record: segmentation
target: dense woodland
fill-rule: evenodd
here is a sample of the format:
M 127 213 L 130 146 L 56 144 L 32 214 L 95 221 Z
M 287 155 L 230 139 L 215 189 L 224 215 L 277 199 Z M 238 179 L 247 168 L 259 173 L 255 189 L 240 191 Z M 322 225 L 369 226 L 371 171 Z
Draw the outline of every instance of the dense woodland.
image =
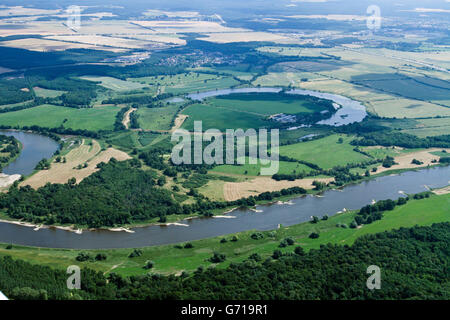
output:
M 112 158 L 109 164 L 100 163 L 98 167 L 102 169 L 77 184 L 71 179 L 65 184 L 48 184 L 36 190 L 28 186 L 17 188 L 17 184 L 13 185 L 7 194 L 0 194 L 0 208 L 5 209 L 12 218 L 48 224 L 62 223 L 67 224 L 86 225 L 90 227 L 113 226 L 117 224 L 125 224 L 135 221 L 140 221 L 163 215 L 181 213 L 182 209 L 176 201 L 172 199 L 171 194 L 168 190 L 156 188 L 155 175 L 152 171 L 143 171 L 138 169 L 135 161 L 119 162 Z
M 228 299 L 232 300 L 259 299 L 408 299 L 450 299 L 450 289 L 448 268 L 450 253 L 450 223 L 441 223 L 426 227 L 402 228 L 398 230 L 360 237 L 352 246 L 346 246 L 328 244 L 306 252 L 298 246 L 289 253 L 275 254 L 263 262 L 255 253 L 242 263 L 232 264 L 224 269 L 211 268 L 205 269 L 201 267 L 192 274 L 184 273 L 180 276 L 151 274 L 124 278 L 114 273 L 105 276 L 87 269 L 82 270 L 81 290 L 69 292 L 66 288 L 67 275 L 64 270 L 54 270 L 48 267 L 34 265 L 7 257 L 0 258 L 0 286 L 5 294 L 13 299 L 149 299 L 153 300 L 170 299 L 202 299 L 211 300 Z M 369 265 L 378 265 L 381 269 L 381 290 L 369 290 L 366 286 L 368 275 L 366 271 Z
M 108 227 L 145 221 L 157 217 L 164 222 L 166 215 L 196 213 L 207 216 L 212 215 L 211 211 L 215 209 L 222 209 L 233 206 L 254 206 L 257 201 L 265 201 L 274 199 L 282 196 L 306 194 L 306 190 L 298 187 L 289 188 L 274 192 L 266 192 L 254 197 L 232 201 L 210 201 L 193 189 L 188 193 L 196 199 L 195 203 L 182 205 L 172 197 L 172 193 L 168 190 L 158 187 L 159 183 L 164 180 L 154 172 L 140 170 L 141 162 L 136 159 L 120 162 L 112 158 L 108 164 L 102 163 L 98 165 L 99 171 L 93 174 L 77 185 L 75 179 L 71 179 L 65 184 L 48 184 L 36 190 L 28 186 L 19 187 L 17 182 L 10 188 L 8 193 L 0 194 L 0 209 L 5 210 L 10 217 L 36 223 L 43 223 L 47 225 L 60 224 L 74 224 L 80 226 L 97 227 Z M 154 168 L 162 169 L 169 175 L 166 171 L 172 168 L 163 163 L 160 156 L 150 153 L 143 153 L 144 163 L 151 163 Z

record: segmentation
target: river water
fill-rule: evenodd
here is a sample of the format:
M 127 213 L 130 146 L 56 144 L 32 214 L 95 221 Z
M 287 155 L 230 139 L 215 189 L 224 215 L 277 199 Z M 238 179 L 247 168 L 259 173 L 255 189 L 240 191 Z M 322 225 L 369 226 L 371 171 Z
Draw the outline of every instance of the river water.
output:
M 341 107 L 328 119 L 318 122 L 318 124 L 330 125 L 335 126 L 339 126 L 362 121 L 367 116 L 366 107 L 359 102 L 352 100 L 346 97 L 334 94 L 320 92 L 300 89 L 292 89 L 285 92 L 289 94 L 306 95 L 313 96 L 319 98 L 330 100 L 334 102 Z M 195 93 L 186 96 L 192 99 L 200 101 L 207 98 L 240 93 L 278 93 L 282 91 L 282 88 L 268 87 L 261 87 L 259 88 L 246 88 L 226 89 Z
M 13 136 L 22 143 L 22 149 L 20 154 L 17 159 L 4 168 L 3 169 L 3 173 L 10 175 L 15 174 L 28 175 L 32 173 L 38 162 L 44 158 L 50 158 L 59 147 L 58 143 L 54 140 L 48 137 L 38 134 L 19 131 L 9 131 L 5 130 L 0 132 L 0 135 Z
M 236 210 L 228 214 L 228 218 L 202 218 L 180 221 L 180 225 L 159 226 L 155 225 L 134 229 L 135 233 L 115 232 L 103 230 L 85 231 L 81 234 L 53 228 L 36 231 L 32 228 L 5 223 L 0 223 L 0 242 L 13 243 L 32 246 L 60 248 L 92 249 L 107 248 L 129 248 L 168 244 L 201 239 L 254 229 L 259 230 L 267 230 L 276 229 L 279 224 L 286 226 L 308 221 L 312 215 L 321 216 L 327 214 L 331 216 L 344 209 L 357 209 L 372 202 L 372 200 L 395 199 L 403 196 L 403 192 L 410 193 L 416 193 L 426 191 L 428 187 L 434 188 L 446 186 L 450 183 L 450 166 L 405 172 L 397 175 L 385 176 L 346 187 L 342 190 L 333 190 L 327 191 L 320 197 L 310 195 L 295 199 L 288 204 L 277 204 L 257 206 L 257 210 L 263 212 L 255 212 L 251 210 Z
M 129 248 L 176 243 L 224 235 L 247 230 L 273 230 L 280 224 L 287 226 L 307 221 L 314 215 L 321 217 L 326 214 L 331 216 L 344 209 L 357 209 L 372 202 L 373 200 L 396 199 L 406 193 L 417 193 L 432 188 L 444 187 L 450 183 L 450 166 L 405 172 L 400 174 L 381 177 L 346 187 L 342 190 L 331 190 L 324 192 L 322 196 L 305 196 L 295 199 L 286 204 L 276 204 L 257 206 L 257 212 L 247 209 L 238 209 L 225 216 L 228 218 L 199 218 L 180 221 L 178 225 L 155 225 L 133 229 L 134 233 L 108 231 L 104 230 L 85 231 L 81 234 L 55 228 L 44 228 L 37 231 L 30 227 L 0 222 L 0 242 L 42 247 L 85 249 L 116 248 Z M 30 174 L 38 162 L 43 158 L 48 158 L 58 149 L 58 144 L 50 138 L 31 133 L 12 131 L 0 131 L 0 134 L 12 135 L 22 142 L 24 148 L 17 160 L 3 170 L 8 174 Z M 301 90 L 294 90 L 294 94 L 308 94 L 332 100 L 341 105 L 345 113 L 335 114 L 328 124 L 339 125 L 345 121 L 361 121 L 366 115 L 364 107 L 356 102 L 344 97 Z M 247 88 L 245 89 L 230 89 L 190 95 L 193 100 L 200 100 L 207 97 L 241 92 L 279 92 L 280 88 Z

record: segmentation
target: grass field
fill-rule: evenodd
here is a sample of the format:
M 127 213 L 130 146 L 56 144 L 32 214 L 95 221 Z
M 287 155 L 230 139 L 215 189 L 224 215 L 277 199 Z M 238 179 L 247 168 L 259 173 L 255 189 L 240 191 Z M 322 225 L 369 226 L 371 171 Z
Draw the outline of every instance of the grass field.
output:
M 58 97 L 65 93 L 65 91 L 53 90 L 46 89 L 38 87 L 34 87 L 33 89 L 36 95 L 36 96 L 44 98 L 53 98 Z
M 110 134 L 104 137 L 107 144 L 111 144 L 112 146 L 120 149 L 124 149 L 129 150 L 135 148 L 141 148 L 142 146 L 139 140 L 139 133 L 135 131 L 127 131 L 123 132 L 119 132 Z
M 237 111 L 224 108 L 218 108 L 214 106 L 205 104 L 195 104 L 186 108 L 182 113 L 190 117 L 182 124 L 182 128 L 193 131 L 194 127 L 194 121 L 202 121 L 203 125 L 203 131 L 212 128 L 218 129 L 224 132 L 227 129 L 236 129 L 240 128 L 244 130 L 251 128 L 257 129 L 269 126 L 270 122 L 259 115 L 243 112 L 237 112 Z
M 147 86 L 134 82 L 130 81 L 126 81 L 115 78 L 110 77 L 90 76 L 82 76 L 84 77 L 80 77 L 81 79 L 101 83 L 98 85 L 100 85 L 111 90 L 118 91 L 128 91 L 140 89 L 141 89 Z
M 302 96 L 294 95 L 289 96 L 270 93 L 242 93 L 216 97 L 208 101 L 211 105 L 241 112 L 245 112 L 258 114 L 262 116 L 268 116 L 280 113 L 292 114 L 305 113 L 305 114 L 319 112 L 326 110 L 324 107 L 312 103 Z
M 179 107 L 176 105 L 171 105 L 161 108 L 148 108 L 142 107 L 138 109 L 137 114 L 139 115 L 138 122 L 140 127 L 145 130 L 168 130 L 171 128 L 173 120 L 178 111 Z
M 447 134 L 450 132 L 450 118 L 434 118 L 432 119 L 417 119 L 415 125 L 404 129 L 403 132 L 415 135 L 421 137 L 440 135 Z
M 231 77 L 193 72 L 180 74 L 137 78 L 129 78 L 127 82 L 131 82 L 140 84 L 150 86 L 153 93 L 163 93 L 184 94 L 226 88 L 227 88 L 240 83 Z
M 369 154 L 375 158 L 378 159 L 383 159 L 387 156 L 395 157 L 409 153 L 414 152 L 420 151 L 423 149 L 405 149 L 397 147 L 386 147 L 376 146 L 372 146 L 370 147 L 362 147 L 361 150 Z
M 244 129 L 252 128 L 256 129 L 269 127 L 271 124 L 267 117 L 271 115 L 282 113 L 291 114 L 307 114 L 324 111 L 325 107 L 310 101 L 306 98 L 294 95 L 290 96 L 268 93 L 245 93 L 241 94 L 234 94 L 212 98 L 201 104 L 192 105 L 186 108 L 182 113 L 189 116 L 183 125 L 184 129 L 193 130 L 193 121 L 203 121 L 203 129 L 216 128 L 223 131 L 227 129 L 235 129 L 240 128 Z
M 83 129 L 95 131 L 100 130 L 108 130 L 113 129 L 113 125 L 115 121 L 115 117 L 120 108 L 116 107 L 102 107 L 78 109 L 51 105 L 43 105 L 32 108 L 13 112 L 4 113 L 0 114 L 0 125 L 19 126 L 19 127 L 36 125 L 38 126 L 56 128 L 62 125 L 66 128 L 77 129 Z
M 260 253 L 264 259 L 268 257 L 278 248 L 284 252 L 292 252 L 295 247 L 279 248 L 278 246 L 281 240 L 287 237 L 291 237 L 306 250 L 319 248 L 320 245 L 329 243 L 350 245 L 360 236 L 376 233 L 403 227 L 411 227 L 415 225 L 429 225 L 440 222 L 450 221 L 450 194 L 440 195 L 434 195 L 429 198 L 420 200 L 411 200 L 404 206 L 396 207 L 393 211 L 385 212 L 382 219 L 358 229 L 336 227 L 337 224 L 349 224 L 356 213 L 350 212 L 334 215 L 326 221 L 321 221 L 317 224 L 304 223 L 288 227 L 283 227 L 272 232 L 263 232 L 265 239 L 255 240 L 249 238 L 253 231 L 244 232 L 236 234 L 239 240 L 234 242 L 219 243 L 222 237 L 193 241 L 194 249 L 178 249 L 171 245 L 143 248 L 143 255 L 132 259 L 127 257 L 134 249 L 100 250 L 93 250 L 89 252 L 93 255 L 103 251 L 108 257 L 106 261 L 98 262 L 77 262 L 75 258 L 79 252 L 84 250 L 70 250 L 35 248 L 14 245 L 12 250 L 5 250 L 6 245 L 0 246 L 0 255 L 11 255 L 15 258 L 63 269 L 70 265 L 75 264 L 104 272 L 114 272 L 124 275 L 135 275 L 149 272 L 143 268 L 147 260 L 155 261 L 155 266 L 152 272 L 167 274 L 195 270 L 199 265 L 208 266 L 213 264 L 207 260 L 215 252 L 225 253 L 227 261 L 216 266 L 222 268 L 233 262 L 241 262 L 253 253 Z M 320 232 L 320 239 L 309 239 L 308 235 L 312 232 Z
M 261 167 L 262 165 L 260 163 L 256 164 L 249 164 L 249 159 L 247 158 L 245 159 L 246 164 L 242 165 L 221 165 L 216 167 L 211 170 L 213 172 L 229 174 L 237 175 L 256 176 L 260 175 Z M 310 172 L 313 170 L 305 165 L 299 163 L 291 162 L 279 161 L 279 174 L 291 174 L 303 172 Z M 264 167 L 270 167 L 268 166 L 262 166 Z
M 304 72 L 286 72 L 283 71 L 279 72 L 270 72 L 257 78 L 253 83 L 255 85 L 259 85 L 263 87 L 280 86 L 300 86 L 300 82 L 307 80 L 309 81 L 314 80 L 318 81 L 319 80 L 326 80 L 327 78 L 312 73 Z
M 422 63 L 445 67 L 448 51 L 441 54 L 421 52 L 407 52 L 384 49 L 347 49 L 335 48 L 323 49 L 293 48 L 280 46 L 259 47 L 258 51 L 279 55 L 308 57 L 308 60 L 280 63 L 269 68 L 269 73 L 260 77 L 253 82 L 254 85 L 290 85 L 306 89 L 336 93 L 363 102 L 369 111 L 384 117 L 397 118 L 412 118 L 442 116 L 449 116 L 450 109 L 445 107 L 450 103 L 449 97 L 450 89 L 448 83 L 448 75 L 442 72 L 422 68 Z M 421 129 L 417 133 L 422 136 L 437 134 L 438 130 L 434 129 L 429 130 Z M 323 59 L 325 57 L 336 57 L 336 59 Z M 320 56 L 322 59 L 313 59 Z
M 349 163 L 357 163 L 369 160 L 369 158 L 357 152 L 353 151 L 354 146 L 349 144 L 353 139 L 353 137 L 342 135 L 332 135 L 327 137 L 316 140 L 290 145 L 280 147 L 280 153 L 281 155 L 300 160 L 304 160 L 318 165 L 324 169 L 332 168 L 332 167 L 340 165 L 345 165 Z M 339 138 L 343 139 L 342 143 L 337 142 Z

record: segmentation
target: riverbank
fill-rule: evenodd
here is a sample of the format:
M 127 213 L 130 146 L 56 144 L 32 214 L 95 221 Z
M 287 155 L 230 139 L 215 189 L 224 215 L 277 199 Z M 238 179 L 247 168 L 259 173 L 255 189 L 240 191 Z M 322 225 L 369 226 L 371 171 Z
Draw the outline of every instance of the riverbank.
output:
M 365 183 L 384 177 L 395 177 L 403 173 L 412 172 L 418 172 L 432 168 L 447 167 L 441 164 L 437 164 L 432 167 L 420 167 L 412 169 L 395 169 L 390 171 L 386 171 L 368 177 L 364 177 L 360 180 L 352 182 L 340 187 L 332 186 L 327 186 L 320 190 L 307 189 L 307 193 L 303 195 L 297 194 L 275 197 L 270 200 L 263 200 L 257 201 L 255 206 L 251 207 L 241 207 L 231 206 L 226 208 L 211 210 L 212 218 L 222 219 L 230 217 L 232 212 L 246 212 L 260 213 L 269 208 L 273 209 L 279 207 L 280 211 L 283 205 L 289 204 L 293 204 L 292 201 L 302 201 L 301 198 L 312 196 L 319 198 L 325 198 L 324 193 L 330 192 L 344 192 L 347 188 L 351 188 L 361 186 Z M 81 235 L 86 232 L 102 232 L 125 233 L 130 234 L 140 232 L 144 229 L 159 227 L 170 227 L 179 226 L 188 227 L 197 221 L 203 221 L 210 218 L 199 214 L 195 215 L 190 214 L 186 215 L 170 215 L 166 217 L 167 221 L 163 223 L 156 217 L 146 221 L 142 221 L 131 224 L 111 227 L 90 228 L 87 226 L 65 225 L 52 225 L 34 224 L 29 222 L 19 221 L 10 218 L 4 213 L 0 215 L 0 222 L 18 225 L 32 228 L 37 231 L 44 229 L 53 229 L 66 231 Z M 326 212 L 331 215 L 344 210 L 344 206 L 333 212 Z M 446 179 L 445 183 L 449 182 Z
M 3 173 L 3 168 L 6 168 L 18 158 L 22 152 L 24 146 L 23 146 L 22 142 L 15 138 L 14 137 L 14 141 L 18 144 L 19 152 L 14 155 L 15 156 L 9 158 L 7 162 L 3 164 L 2 163 L 3 167 L 1 170 L 0 177 L 0 192 L 4 191 L 16 181 L 20 180 L 22 176 L 19 174 L 7 174 Z
M 248 258 L 251 254 L 258 253 L 263 260 L 271 255 L 275 249 L 286 253 L 292 252 L 295 246 L 301 246 L 306 250 L 316 249 L 326 243 L 351 245 L 356 239 L 367 234 L 373 234 L 402 227 L 423 226 L 435 223 L 450 221 L 450 194 L 444 195 L 433 195 L 429 198 L 418 200 L 410 200 L 406 205 L 398 206 L 392 211 L 385 212 L 382 219 L 356 229 L 347 227 L 357 214 L 354 210 L 332 216 L 327 220 L 321 220 L 316 224 L 306 222 L 277 229 L 259 232 L 264 238 L 255 241 L 251 236 L 256 231 L 248 231 L 190 242 L 194 248 L 188 249 L 171 245 L 154 246 L 141 248 L 142 255 L 134 258 L 128 258 L 133 249 L 86 250 L 41 248 L 13 245 L 11 249 L 6 249 L 8 244 L 0 244 L 0 255 L 8 255 L 33 263 L 51 266 L 65 270 L 70 265 L 74 264 L 106 273 L 113 271 L 123 276 L 145 274 L 149 271 L 143 268 L 147 260 L 153 260 L 155 265 L 151 272 L 166 274 L 179 274 L 183 271 L 192 272 L 200 266 L 206 267 L 214 265 L 218 268 L 223 268 L 232 263 L 239 263 Z M 78 262 L 75 258 L 82 251 L 94 256 L 99 253 L 104 253 L 108 258 L 104 261 Z M 214 264 L 208 261 L 215 251 L 226 255 L 226 261 L 219 264 Z M 294 246 L 280 247 L 280 242 L 289 236 L 296 242 Z M 314 231 L 321 236 L 317 239 L 310 239 L 309 236 Z M 237 237 L 237 241 L 231 241 L 232 237 Z M 220 241 L 227 238 L 226 242 Z

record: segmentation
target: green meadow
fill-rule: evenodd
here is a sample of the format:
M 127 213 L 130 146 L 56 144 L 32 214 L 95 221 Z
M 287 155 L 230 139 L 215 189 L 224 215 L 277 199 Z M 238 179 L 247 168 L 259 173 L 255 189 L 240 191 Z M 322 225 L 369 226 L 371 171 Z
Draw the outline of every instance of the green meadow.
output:
M 241 112 L 246 112 L 258 114 L 265 116 L 281 113 L 291 114 L 320 112 L 326 109 L 317 105 L 316 105 L 303 96 L 295 95 L 283 95 L 271 93 L 240 93 L 217 97 L 208 101 L 211 105 Z
M 111 90 L 118 91 L 128 91 L 140 89 L 144 88 L 146 86 L 139 83 L 134 82 L 130 81 L 126 81 L 111 77 L 91 76 L 84 76 L 79 78 L 90 81 L 97 82 L 99 83 L 99 85 Z
M 37 125 L 37 126 L 55 128 L 62 125 L 66 128 L 70 128 L 75 130 L 82 129 L 95 131 L 102 130 L 109 130 L 113 129 L 116 115 L 121 108 L 109 106 L 90 108 L 84 108 L 80 109 L 50 105 L 42 105 L 35 107 L 22 110 L 0 114 L 0 125 L 6 125 L 14 127 L 19 125 L 19 127 Z
M 195 104 L 186 108 L 182 113 L 189 116 L 189 117 L 184 123 L 182 127 L 192 132 L 194 128 L 194 121 L 202 121 L 203 131 L 212 128 L 218 129 L 224 132 L 227 129 L 236 129 L 240 128 L 244 130 L 251 128 L 257 129 L 269 126 L 270 122 L 259 115 L 245 112 L 240 112 L 224 108 L 220 108 L 206 104 Z
M 240 83 L 231 77 L 193 72 L 174 75 L 168 75 L 147 77 L 135 78 L 129 78 L 127 82 L 130 82 L 142 85 L 150 86 L 154 92 L 180 94 L 192 93 L 200 91 L 206 91 L 231 87 Z
M 44 98 L 55 98 L 60 96 L 65 93 L 65 91 L 53 90 L 46 89 L 38 87 L 34 87 L 33 90 L 35 92 L 36 96 Z
M 269 167 L 269 166 L 261 164 L 258 159 L 257 164 L 250 164 L 247 156 L 244 165 L 221 165 L 214 167 L 211 171 L 213 172 L 229 174 L 238 175 L 259 176 L 260 172 L 262 167 Z M 304 172 L 311 172 L 312 170 L 311 168 L 303 164 L 293 162 L 279 161 L 279 174 L 292 174 Z
M 358 163 L 369 160 L 370 158 L 360 153 L 354 151 L 354 146 L 350 145 L 350 142 L 355 138 L 350 136 L 333 134 L 324 138 L 280 147 L 280 154 L 295 159 L 307 161 L 319 165 L 321 168 L 326 169 L 341 165 L 345 165 L 349 163 Z M 342 143 L 339 142 L 339 138 L 342 138 Z
M 179 107 L 176 105 L 170 105 L 165 107 L 159 108 L 148 108 L 142 107 L 138 109 L 137 114 L 139 115 L 138 122 L 141 129 L 148 130 L 168 130 L 172 127 L 172 122 L 178 111 Z

